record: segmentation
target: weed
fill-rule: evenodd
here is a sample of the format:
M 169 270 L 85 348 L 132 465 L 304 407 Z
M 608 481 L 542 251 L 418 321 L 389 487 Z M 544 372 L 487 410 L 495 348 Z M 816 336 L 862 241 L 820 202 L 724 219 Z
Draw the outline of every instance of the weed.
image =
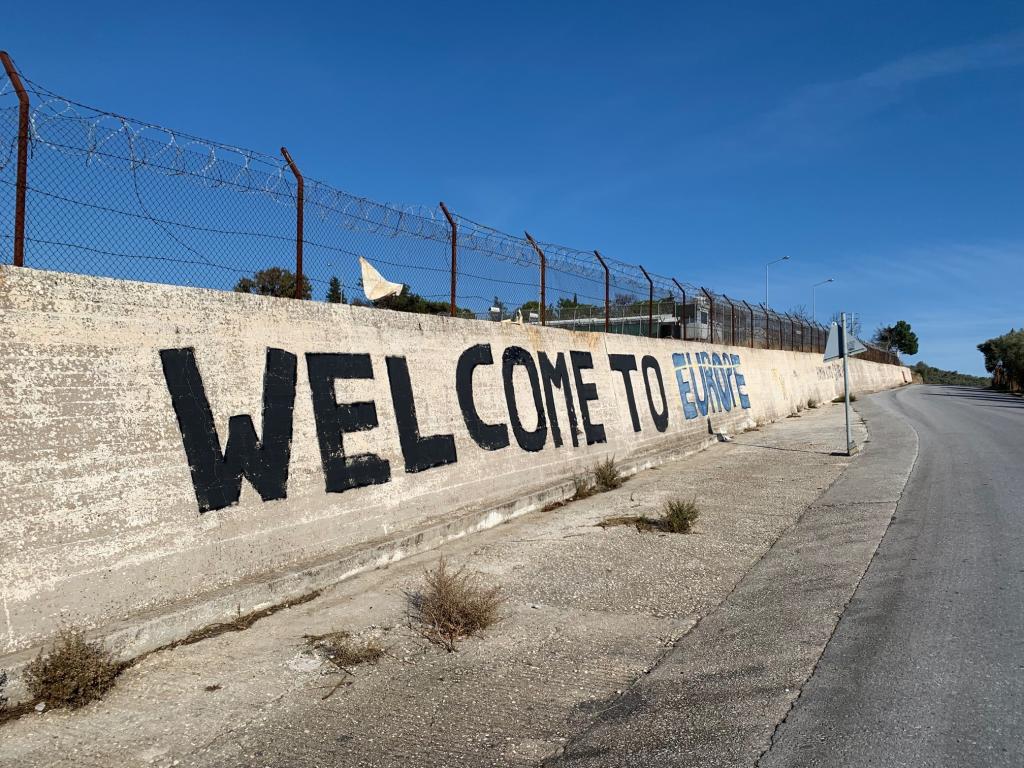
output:
M 6 670 L 0 669 L 0 711 L 5 710 L 8 700 L 4 693 L 8 678 Z
M 578 474 L 573 476 L 573 481 L 575 490 L 574 499 L 585 499 L 594 494 L 594 487 L 592 482 L 586 474 Z
M 478 575 L 467 571 L 464 567 L 454 570 L 449 569 L 446 559 L 441 558 L 436 568 L 425 572 L 425 586 L 421 590 L 407 594 L 411 622 L 415 622 L 417 631 L 425 638 L 450 652 L 454 651 L 458 640 L 471 635 L 494 624 L 500 617 L 500 608 L 505 598 L 499 587 L 490 587 L 480 584 Z
M 807 402 L 807 409 L 817 409 L 819 406 L 818 400 L 814 398 L 809 398 Z
M 211 684 L 204 686 L 204 691 L 209 692 L 215 692 L 222 689 L 222 686 L 219 684 Z
M 352 638 L 350 633 L 342 630 L 315 636 L 305 636 L 310 647 L 340 669 L 344 669 L 364 663 L 377 662 L 384 654 L 386 649 L 373 639 L 358 641 Z
M 64 627 L 59 632 L 53 647 L 48 655 L 41 653 L 26 668 L 26 682 L 32 698 L 51 708 L 79 708 L 93 700 L 101 698 L 114 684 L 115 679 L 125 666 L 115 661 L 110 653 L 100 645 L 86 641 L 84 630 L 73 627 Z
M 612 490 L 621 486 L 624 482 L 614 461 L 614 457 L 610 457 L 594 465 L 593 471 L 596 489 L 602 492 Z
M 700 512 L 695 498 L 689 500 L 673 499 L 666 502 L 662 516 L 666 530 L 676 533 L 688 533 L 699 516 Z
M 845 402 L 844 396 L 838 396 L 832 400 L 832 403 L 837 404 L 841 404 Z M 857 398 L 855 394 L 850 394 L 849 398 L 850 402 L 856 402 Z
M 653 518 L 643 515 L 618 516 L 607 518 L 597 524 L 603 528 L 622 525 L 633 525 L 638 532 L 649 531 L 658 531 L 672 533 L 689 533 L 700 513 L 695 498 L 688 501 L 677 499 L 668 501 L 664 506 L 662 516 L 658 518 Z

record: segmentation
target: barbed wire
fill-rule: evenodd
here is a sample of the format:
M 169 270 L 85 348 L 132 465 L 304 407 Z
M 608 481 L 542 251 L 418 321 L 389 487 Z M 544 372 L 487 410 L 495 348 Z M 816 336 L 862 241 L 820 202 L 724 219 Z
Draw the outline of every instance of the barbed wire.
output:
M 29 97 L 28 245 L 32 263 L 45 268 L 228 289 L 234 281 L 273 266 L 287 271 L 294 259 L 298 183 L 284 157 L 221 142 L 83 104 L 58 94 L 21 75 Z M 675 319 L 676 325 L 706 324 L 709 340 L 804 348 L 806 333 L 818 344 L 822 328 L 802 319 L 787 323 L 788 315 L 746 304 L 607 255 L 541 240 L 536 243 L 544 254 L 548 310 L 558 323 L 588 317 L 587 329 L 600 330 L 606 313 L 615 316 L 614 332 L 655 334 L 652 317 Z M 451 299 L 449 252 L 453 231 L 442 207 L 380 202 L 352 194 L 306 174 L 304 192 L 306 266 L 302 278 L 321 288 L 338 282 L 344 292 L 361 289 L 358 260 L 361 255 L 415 289 L 416 294 L 446 309 Z M 528 240 L 452 212 L 457 232 L 458 314 L 492 316 L 496 304 L 501 316 L 539 305 L 540 256 Z M 0 239 L 8 242 L 14 197 L 18 107 L 10 78 L 0 71 Z M 605 308 L 606 268 L 610 306 Z

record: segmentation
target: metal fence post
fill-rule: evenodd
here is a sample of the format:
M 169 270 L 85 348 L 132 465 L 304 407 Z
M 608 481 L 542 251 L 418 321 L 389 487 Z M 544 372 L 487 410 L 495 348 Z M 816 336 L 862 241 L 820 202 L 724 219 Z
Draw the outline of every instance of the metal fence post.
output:
M 724 299 L 729 303 L 731 315 L 731 344 L 736 347 L 736 323 L 735 304 L 727 295 L 723 294 Z
M 524 232 L 527 239 L 538 255 L 540 260 L 540 304 L 539 313 L 541 325 L 546 325 L 546 258 L 545 254 L 534 239 L 528 232 Z
M 754 309 L 744 300 L 742 300 L 744 305 L 747 307 L 750 317 L 749 331 L 750 337 L 750 342 L 749 346 L 754 349 L 755 345 L 754 316 Z
M 0 51 L 0 58 L 18 98 L 19 104 L 18 144 L 17 157 L 13 264 L 20 267 L 24 265 L 25 225 L 27 185 L 27 169 L 30 103 L 29 98 L 18 73 L 7 51 Z
M 303 284 L 303 252 L 304 200 L 304 178 L 286 148 L 281 146 L 281 153 L 287 162 L 297 182 L 296 252 L 295 299 L 303 298 L 302 288 Z
M 709 303 L 709 343 L 715 343 L 715 338 L 714 329 L 715 325 L 714 304 L 714 300 L 711 294 L 702 286 L 700 289 L 708 299 Z
M 648 308 L 649 312 L 648 331 L 648 336 L 652 338 L 653 334 L 653 282 L 646 270 L 642 265 L 637 265 L 649 283 L 649 295 Z
M 673 277 L 672 281 L 681 292 L 682 298 L 682 310 L 681 314 L 682 328 L 682 340 L 687 340 L 686 302 L 686 292 L 684 287 Z
M 451 249 L 450 304 L 450 316 L 454 317 L 456 313 L 457 261 L 457 224 L 443 201 L 438 203 L 445 216 L 450 226 Z
M 602 267 L 605 275 L 604 280 L 604 298 L 605 320 L 605 332 L 610 333 L 610 276 L 609 269 L 598 251 L 596 249 L 594 253 Z

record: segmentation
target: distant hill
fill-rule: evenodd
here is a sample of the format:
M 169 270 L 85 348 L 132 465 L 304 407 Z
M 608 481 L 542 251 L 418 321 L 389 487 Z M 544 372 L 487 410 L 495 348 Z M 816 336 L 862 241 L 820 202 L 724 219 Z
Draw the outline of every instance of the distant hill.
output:
M 922 361 L 914 365 L 912 370 L 921 376 L 925 384 L 956 385 L 989 388 L 992 384 L 992 379 L 988 377 L 982 377 L 939 369 L 928 365 Z

